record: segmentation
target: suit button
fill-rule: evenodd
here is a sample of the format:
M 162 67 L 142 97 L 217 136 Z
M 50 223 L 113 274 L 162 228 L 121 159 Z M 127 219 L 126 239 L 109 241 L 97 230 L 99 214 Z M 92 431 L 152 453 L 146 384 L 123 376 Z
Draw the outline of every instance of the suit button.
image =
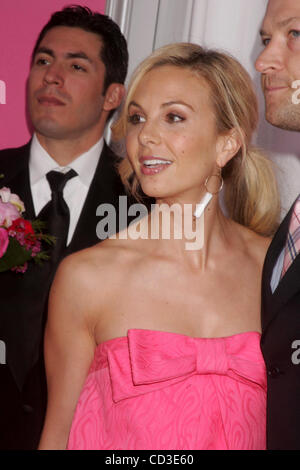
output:
M 268 375 L 273 378 L 274 378 L 278 377 L 281 373 L 280 369 L 279 368 L 275 366 L 268 370 Z
M 25 404 L 23 406 L 23 411 L 27 414 L 29 414 L 33 412 L 33 408 L 29 405 Z

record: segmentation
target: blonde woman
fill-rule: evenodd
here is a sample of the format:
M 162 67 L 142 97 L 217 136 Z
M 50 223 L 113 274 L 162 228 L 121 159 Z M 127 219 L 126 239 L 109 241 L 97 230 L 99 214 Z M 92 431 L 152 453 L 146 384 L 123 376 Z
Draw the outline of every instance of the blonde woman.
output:
M 263 260 L 277 222 L 278 202 L 275 181 L 268 161 L 249 144 L 257 122 L 257 105 L 251 82 L 246 72 L 235 59 L 215 51 L 206 51 L 197 45 L 181 43 L 166 46 L 156 51 L 140 65 L 132 79 L 122 114 L 114 129 L 116 137 L 126 137 L 127 156 L 120 169 L 124 181 L 135 194 L 143 193 L 156 199 L 157 206 L 139 222 L 118 236 L 67 258 L 59 268 L 52 290 L 45 344 L 49 394 L 48 410 L 40 448 L 103 449 L 265 449 L 265 412 L 266 386 L 265 369 L 260 350 L 260 289 Z M 145 236 L 158 209 L 163 206 L 163 215 L 173 205 L 180 209 L 192 208 L 190 224 L 195 234 L 202 229 L 203 247 L 187 250 L 189 238 L 185 232 L 178 238 L 179 224 L 171 230 L 169 238 Z M 220 208 L 219 194 L 224 179 L 227 217 Z M 141 237 L 131 236 L 140 230 Z M 172 212 L 170 222 L 176 218 Z

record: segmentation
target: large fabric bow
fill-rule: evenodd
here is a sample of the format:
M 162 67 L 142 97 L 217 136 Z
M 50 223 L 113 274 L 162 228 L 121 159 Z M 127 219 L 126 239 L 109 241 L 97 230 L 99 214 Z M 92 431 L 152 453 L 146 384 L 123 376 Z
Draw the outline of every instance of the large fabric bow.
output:
M 117 344 L 108 350 L 108 361 L 112 387 L 113 400 L 116 402 L 128 398 L 155 391 L 182 381 L 195 374 L 214 374 L 227 376 L 235 380 L 254 386 L 266 388 L 266 374 L 264 361 L 260 353 L 260 334 L 255 332 L 243 333 L 229 337 L 221 338 L 194 338 L 179 334 L 148 330 L 133 329 L 128 331 L 128 340 Z

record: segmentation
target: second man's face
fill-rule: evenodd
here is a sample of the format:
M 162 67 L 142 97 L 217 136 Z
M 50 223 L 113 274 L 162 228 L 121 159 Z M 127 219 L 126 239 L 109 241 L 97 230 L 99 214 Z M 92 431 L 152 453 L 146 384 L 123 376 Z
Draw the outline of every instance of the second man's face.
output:
M 28 86 L 28 100 L 30 116 L 34 127 L 37 133 L 46 138 L 59 139 L 74 139 L 92 134 L 102 134 L 103 128 L 103 105 L 104 101 L 103 88 L 105 73 L 105 67 L 100 57 L 101 41 L 97 35 L 78 28 L 59 26 L 48 31 L 40 43 L 31 68 Z
M 267 11 L 262 25 L 261 34 L 262 41 L 264 48 L 256 62 L 256 69 L 261 73 L 262 81 L 262 86 L 265 98 L 266 118 L 272 125 L 285 129 L 300 131 L 300 105 L 293 99 L 300 95 L 296 81 L 300 80 L 300 0 L 269 0 Z

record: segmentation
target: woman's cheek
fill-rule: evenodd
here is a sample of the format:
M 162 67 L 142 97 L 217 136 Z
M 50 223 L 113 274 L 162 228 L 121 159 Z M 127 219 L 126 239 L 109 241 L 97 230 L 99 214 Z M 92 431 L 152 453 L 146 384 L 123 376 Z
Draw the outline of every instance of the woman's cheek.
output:
M 137 135 L 135 131 L 130 130 L 127 134 L 126 141 L 126 150 L 128 155 L 131 155 L 138 144 Z

